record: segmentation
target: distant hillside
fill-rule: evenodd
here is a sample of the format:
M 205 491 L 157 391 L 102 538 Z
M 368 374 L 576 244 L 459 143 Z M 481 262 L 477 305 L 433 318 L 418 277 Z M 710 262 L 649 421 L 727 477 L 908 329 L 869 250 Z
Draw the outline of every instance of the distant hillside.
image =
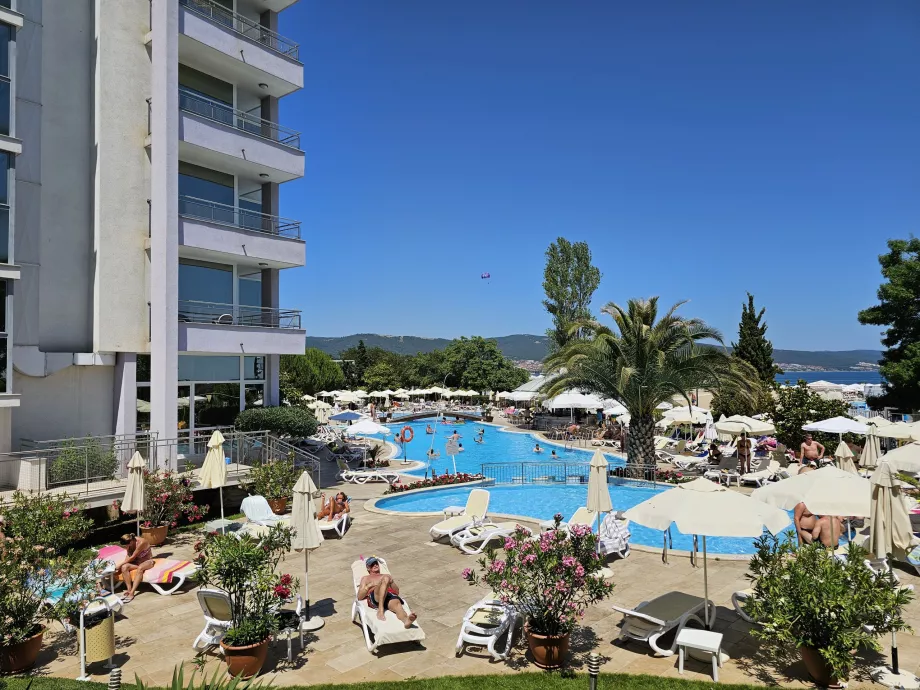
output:
M 441 338 L 425 338 L 413 336 L 393 336 L 374 334 L 356 334 L 342 337 L 306 337 L 306 346 L 317 348 L 335 357 L 342 351 L 355 346 L 362 339 L 367 347 L 378 347 L 401 354 L 415 354 L 444 348 L 452 341 Z M 542 360 L 547 354 L 547 338 L 543 336 L 519 334 L 494 338 L 505 356 L 514 360 Z
M 378 347 L 401 354 L 415 354 L 444 348 L 452 341 L 441 338 L 425 338 L 414 336 L 394 336 L 364 333 L 340 337 L 306 337 L 306 346 L 317 348 L 335 357 L 342 351 L 356 345 L 363 339 L 367 347 Z M 882 355 L 881 351 L 873 350 L 826 351 L 807 351 L 775 349 L 774 356 L 775 362 L 819 370 L 846 370 L 866 369 L 861 363 L 876 364 Z M 547 353 L 548 341 L 545 336 L 525 334 L 494 337 L 505 356 L 514 360 L 543 360 Z

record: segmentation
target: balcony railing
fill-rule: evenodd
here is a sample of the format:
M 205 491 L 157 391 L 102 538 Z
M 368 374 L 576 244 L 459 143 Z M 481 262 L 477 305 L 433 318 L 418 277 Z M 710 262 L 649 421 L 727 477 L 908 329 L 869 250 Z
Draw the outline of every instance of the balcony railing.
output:
M 184 323 L 192 323 L 286 329 L 301 329 L 301 311 L 253 306 L 236 305 L 204 301 L 180 300 L 178 306 L 178 321 Z
M 180 0 L 179 4 L 219 25 L 223 26 L 242 36 L 259 43 L 272 50 L 295 60 L 299 59 L 299 45 L 254 21 L 228 9 L 212 0 Z
M 236 207 L 190 196 L 179 196 L 179 216 L 213 222 L 253 231 L 294 239 L 300 239 L 300 221 L 293 220 Z
M 179 94 L 179 106 L 180 110 L 200 116 L 253 135 L 263 137 L 292 148 L 300 150 L 300 133 L 256 116 L 233 108 L 226 104 L 206 97 L 180 87 Z

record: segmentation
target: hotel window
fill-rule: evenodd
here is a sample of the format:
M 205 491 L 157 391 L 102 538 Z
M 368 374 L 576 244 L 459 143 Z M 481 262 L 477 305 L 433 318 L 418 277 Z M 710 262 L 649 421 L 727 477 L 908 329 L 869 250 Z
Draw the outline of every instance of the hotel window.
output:
M 11 135 L 11 108 L 12 104 L 11 91 L 10 54 L 14 28 L 8 24 L 0 23 L 0 135 Z
M 0 263 L 10 263 L 10 223 L 11 217 L 9 196 L 12 158 L 11 154 L 4 152 L 0 152 Z
M 7 329 L 7 314 L 9 305 L 10 289 L 9 291 L 10 283 L 4 280 L 0 282 L 0 394 L 11 392 L 10 379 L 8 375 L 9 349 L 9 339 Z

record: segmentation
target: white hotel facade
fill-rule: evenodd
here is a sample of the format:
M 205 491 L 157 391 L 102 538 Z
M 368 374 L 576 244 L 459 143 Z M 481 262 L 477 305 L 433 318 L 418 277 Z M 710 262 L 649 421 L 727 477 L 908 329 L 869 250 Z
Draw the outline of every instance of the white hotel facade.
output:
M 279 185 L 304 175 L 300 136 L 279 123 L 279 99 L 303 87 L 303 72 L 297 45 L 277 33 L 279 14 L 297 0 L 0 0 L 0 165 L 6 174 L 0 191 L 0 453 L 19 451 L 26 441 L 152 432 L 163 440 L 229 423 L 246 406 L 277 404 L 279 355 L 304 352 L 300 314 L 279 304 L 279 271 L 306 263 L 299 222 L 279 217 Z

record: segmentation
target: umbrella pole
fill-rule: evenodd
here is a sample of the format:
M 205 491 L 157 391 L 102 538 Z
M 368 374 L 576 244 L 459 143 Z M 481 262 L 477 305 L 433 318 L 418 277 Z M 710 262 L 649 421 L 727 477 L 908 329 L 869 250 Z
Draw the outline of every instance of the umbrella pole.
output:
M 704 571 L 704 609 L 705 613 L 704 617 L 705 625 L 707 630 L 711 630 L 711 625 L 708 606 L 709 601 L 708 594 L 708 574 L 707 547 L 706 536 L 703 534 L 703 549 L 704 563 L 703 567 Z
M 310 603 L 308 583 L 309 561 L 309 550 L 304 548 L 305 562 L 304 594 L 305 609 L 306 613 L 306 620 L 310 621 Z
M 224 507 L 222 493 L 222 485 L 219 489 L 219 495 L 221 518 L 221 528 L 222 534 L 226 534 L 226 526 L 224 518 Z

